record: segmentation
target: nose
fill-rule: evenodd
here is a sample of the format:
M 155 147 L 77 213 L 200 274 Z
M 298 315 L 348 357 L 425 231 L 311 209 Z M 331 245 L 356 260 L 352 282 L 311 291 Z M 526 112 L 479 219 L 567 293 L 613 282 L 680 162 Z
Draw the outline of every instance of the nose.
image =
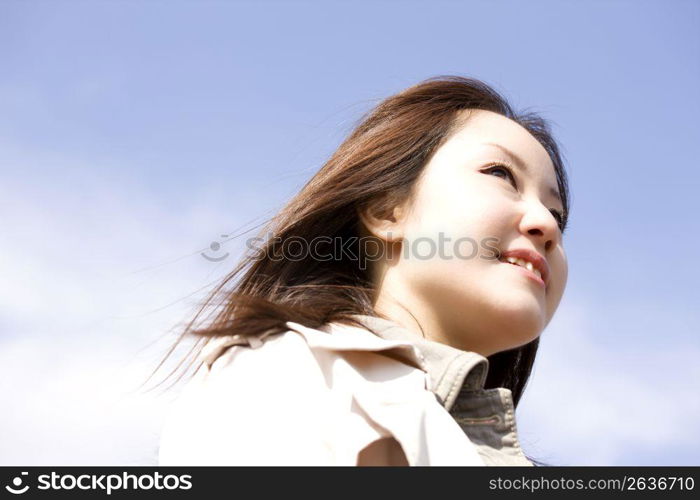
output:
M 561 237 L 561 233 L 557 219 L 551 211 L 541 203 L 537 201 L 528 205 L 527 209 L 522 218 L 520 224 L 522 233 L 530 236 L 538 247 L 543 249 L 547 252 L 554 248 Z

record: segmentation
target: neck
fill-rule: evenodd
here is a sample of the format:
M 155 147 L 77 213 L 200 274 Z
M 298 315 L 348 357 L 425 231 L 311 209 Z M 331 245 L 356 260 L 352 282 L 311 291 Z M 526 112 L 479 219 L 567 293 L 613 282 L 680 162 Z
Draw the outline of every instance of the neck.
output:
M 378 315 L 396 323 L 412 333 L 417 337 L 447 345 L 460 350 L 474 352 L 486 357 L 496 352 L 489 345 L 483 345 L 472 335 L 468 335 L 468 325 L 464 322 L 469 316 L 466 311 L 458 318 L 453 318 L 459 323 L 455 324 L 440 315 L 438 310 L 414 294 L 411 287 L 406 284 L 394 282 L 391 276 L 385 274 L 379 283 L 374 300 L 374 310 Z

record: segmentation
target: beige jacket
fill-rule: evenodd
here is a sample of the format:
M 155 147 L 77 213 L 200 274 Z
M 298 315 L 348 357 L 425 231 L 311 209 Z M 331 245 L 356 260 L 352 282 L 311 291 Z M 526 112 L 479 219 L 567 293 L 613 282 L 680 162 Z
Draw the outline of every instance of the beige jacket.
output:
M 489 361 L 483 356 L 424 339 L 393 322 L 371 316 L 356 316 L 368 329 L 330 323 L 317 330 L 289 321 L 289 331 L 250 339 L 233 336 L 216 338 L 202 352 L 202 365 L 171 407 L 161 434 L 159 465 L 533 465 L 523 454 L 518 441 L 511 391 L 505 388 L 483 389 Z

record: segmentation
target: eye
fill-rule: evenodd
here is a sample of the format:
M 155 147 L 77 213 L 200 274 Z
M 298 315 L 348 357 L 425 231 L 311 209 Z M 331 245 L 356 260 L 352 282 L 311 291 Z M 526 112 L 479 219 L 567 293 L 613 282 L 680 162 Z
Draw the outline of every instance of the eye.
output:
M 501 163 L 497 163 L 483 170 L 485 172 L 505 172 L 505 176 L 504 179 L 511 178 L 513 186 L 517 189 L 517 183 L 511 169 L 505 165 Z
M 488 167 L 483 170 L 485 172 L 504 172 L 505 174 L 504 179 L 511 178 L 513 186 L 517 189 L 517 183 L 513 174 L 512 173 L 512 169 L 501 162 L 497 162 Z M 558 223 L 559 228 L 562 233 L 564 232 L 564 217 L 562 212 L 558 210 L 554 209 L 550 209 L 550 211 L 554 216 Z

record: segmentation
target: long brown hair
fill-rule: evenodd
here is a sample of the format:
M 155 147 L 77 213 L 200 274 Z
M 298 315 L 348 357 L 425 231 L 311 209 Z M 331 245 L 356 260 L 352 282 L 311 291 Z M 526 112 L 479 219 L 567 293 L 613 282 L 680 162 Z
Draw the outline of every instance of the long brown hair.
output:
M 564 208 L 562 230 L 566 225 L 569 209 L 569 195 L 567 178 L 558 147 L 545 120 L 535 113 L 516 114 L 506 100 L 488 85 L 476 79 L 458 76 L 437 76 L 421 82 L 385 99 L 366 115 L 321 168 L 291 200 L 259 233 L 261 243 L 256 252 L 244 256 L 236 267 L 211 292 L 158 367 L 156 372 L 186 334 L 206 343 L 215 337 L 225 335 L 258 336 L 265 332 L 285 332 L 285 323 L 290 320 L 316 329 L 329 321 L 359 326 L 353 315 L 374 315 L 372 296 L 374 289 L 367 269 L 359 265 L 363 249 L 358 245 L 350 249 L 358 258 L 322 260 L 313 258 L 279 259 L 280 246 L 295 239 L 309 241 L 321 236 L 349 241 L 360 236 L 361 228 L 357 211 L 370 206 L 387 209 L 409 196 L 420 173 L 436 150 L 458 130 L 457 112 L 467 109 L 488 110 L 512 119 L 531 133 L 546 149 L 553 163 Z M 540 338 L 518 348 L 490 356 L 486 387 L 504 387 L 510 389 L 517 406 L 531 372 Z M 213 319 L 201 326 L 194 326 L 206 308 L 213 308 Z

